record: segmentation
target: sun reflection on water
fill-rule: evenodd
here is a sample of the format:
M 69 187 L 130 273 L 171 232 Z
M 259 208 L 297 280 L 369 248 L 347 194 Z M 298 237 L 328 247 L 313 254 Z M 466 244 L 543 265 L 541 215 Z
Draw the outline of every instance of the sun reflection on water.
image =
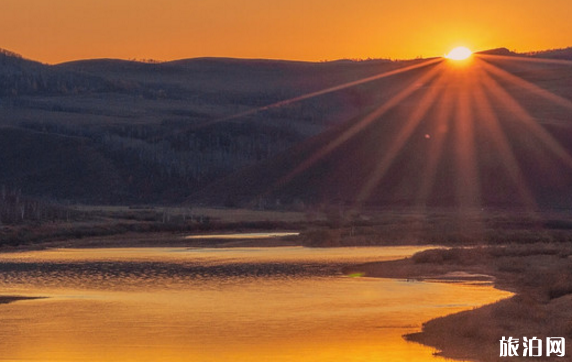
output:
M 330 249 L 321 254 L 314 249 L 294 248 L 253 248 L 250 253 L 246 250 L 213 250 L 198 252 L 186 249 L 138 249 L 60 250 L 0 256 L 0 286 L 5 294 L 46 295 L 51 299 L 18 302 L 0 307 L 0 347 L 2 358 L 45 361 L 269 361 L 433 361 L 431 349 L 405 341 L 401 335 L 418 330 L 422 322 L 435 317 L 497 300 L 508 295 L 489 286 L 428 283 L 366 278 L 343 278 L 334 271 L 342 264 L 403 257 L 423 248 L 364 248 Z M 194 266 L 206 266 L 211 261 L 218 273 L 199 275 Z M 302 268 L 280 269 L 279 265 L 292 265 L 302 264 Z M 272 272 L 262 273 L 262 268 L 272 268 Z

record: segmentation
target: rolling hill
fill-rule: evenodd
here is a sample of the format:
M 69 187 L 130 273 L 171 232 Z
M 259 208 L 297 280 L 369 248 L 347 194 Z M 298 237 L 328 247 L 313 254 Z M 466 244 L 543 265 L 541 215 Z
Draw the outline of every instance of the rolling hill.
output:
M 471 67 L 460 69 L 450 66 L 440 72 L 442 78 L 423 82 L 416 90 L 379 116 L 371 117 L 368 112 L 308 140 L 279 156 L 237 173 L 206 188 L 195 195 L 197 201 L 208 203 L 265 204 L 331 204 L 355 206 L 410 206 L 423 207 L 446 206 L 477 208 L 487 207 L 516 208 L 570 208 L 572 204 L 572 127 L 572 63 L 531 62 L 511 59 L 505 51 L 483 53 L 502 57 L 484 58 L 489 67 L 497 69 L 496 74 L 485 76 Z M 428 69 L 416 70 L 418 79 L 429 73 Z
M 256 112 L 234 119 L 228 116 L 251 111 L 282 100 L 401 67 L 403 63 L 384 60 L 311 63 L 280 61 L 205 58 L 156 63 L 103 59 L 79 61 L 51 66 L 28 60 L 4 50 L 0 55 L 0 137 L 7 141 L 2 142 L 3 162 L 9 162 L 16 154 L 18 162 L 8 167 L 0 167 L 0 183 L 12 189 L 21 189 L 25 194 L 75 202 L 100 203 L 179 203 L 193 192 L 228 174 L 273 156 L 355 114 L 379 97 L 369 84 L 282 107 Z M 74 148 L 62 140 L 83 145 Z
M 211 58 L 189 59 L 163 63 L 100 59 L 45 65 L 3 50 L 0 55 L 0 184 L 32 196 L 72 202 L 117 204 L 134 203 L 190 203 L 267 206 L 324 203 L 383 205 L 452 206 L 456 205 L 528 207 L 534 204 L 545 207 L 568 207 L 572 201 L 572 174 L 565 154 L 572 153 L 570 109 L 517 85 L 505 76 L 491 75 L 502 91 L 509 94 L 541 128 L 522 121 L 522 115 L 496 93 L 483 91 L 497 125 L 490 126 L 491 116 L 470 102 L 481 95 L 467 90 L 462 71 L 453 72 L 448 82 L 423 77 L 439 64 L 422 66 L 426 60 L 396 61 L 387 60 L 308 62 Z M 498 56 L 487 63 L 566 100 L 572 99 L 570 48 L 523 55 L 499 48 L 483 55 Z M 321 90 L 408 67 L 415 69 L 330 92 Z M 458 122 L 463 113 L 468 104 L 471 122 Z M 313 92 L 317 95 L 292 102 L 286 101 Z M 384 114 L 374 117 L 368 115 L 385 105 Z M 559 63 L 542 62 L 543 57 L 564 60 Z M 514 58 L 537 59 L 541 62 L 510 61 Z M 432 93 L 438 94 L 429 102 L 425 99 Z

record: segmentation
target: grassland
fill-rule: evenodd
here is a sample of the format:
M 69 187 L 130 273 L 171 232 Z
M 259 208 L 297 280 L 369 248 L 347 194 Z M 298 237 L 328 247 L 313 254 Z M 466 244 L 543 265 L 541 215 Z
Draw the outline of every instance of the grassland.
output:
M 518 212 L 502 210 L 473 210 L 462 212 L 455 209 L 438 209 L 426 210 L 410 208 L 372 209 L 357 211 L 340 207 L 324 206 L 312 208 L 260 210 L 248 209 L 188 207 L 130 206 L 80 206 L 60 207 L 57 217 L 0 224 L 0 246 L 19 246 L 57 241 L 68 241 L 72 244 L 90 238 L 102 240 L 106 238 L 119 238 L 127 240 L 136 236 L 141 239 L 152 238 L 178 240 L 184 235 L 204 233 L 274 231 L 296 231 L 301 233 L 297 241 L 301 246 L 320 247 L 385 245 L 423 245 L 427 244 L 457 246 L 550 243 L 563 244 L 572 243 L 572 215 L 567 212 Z
M 185 240 L 184 236 L 191 234 L 248 232 L 282 230 L 298 230 L 306 228 L 308 224 L 305 220 L 305 214 L 300 212 L 247 210 L 243 209 L 226 209 L 137 206 L 68 206 L 62 216 L 49 220 L 34 220 L 0 225 L 0 250 L 28 248 L 42 248 L 50 246 L 78 247 L 105 246 L 143 246 L 190 245 L 205 246 L 201 240 Z M 209 240 L 210 244 L 218 244 L 220 240 Z

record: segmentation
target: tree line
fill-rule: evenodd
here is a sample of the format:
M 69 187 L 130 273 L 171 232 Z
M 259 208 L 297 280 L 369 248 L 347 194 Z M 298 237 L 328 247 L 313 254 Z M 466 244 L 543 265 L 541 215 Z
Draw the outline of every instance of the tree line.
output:
M 69 210 L 62 206 L 59 206 L 47 201 L 40 200 L 24 196 L 20 189 L 11 189 L 3 185 L 0 189 L 0 224 L 18 224 L 33 221 L 53 221 L 70 218 Z

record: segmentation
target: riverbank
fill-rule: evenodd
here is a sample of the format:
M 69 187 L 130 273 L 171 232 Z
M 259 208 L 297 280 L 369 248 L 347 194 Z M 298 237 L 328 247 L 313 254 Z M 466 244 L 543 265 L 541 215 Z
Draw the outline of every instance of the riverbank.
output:
M 358 273 L 371 277 L 450 281 L 454 279 L 455 273 L 464 272 L 466 277 L 475 276 L 484 280 L 484 275 L 492 276 L 495 287 L 516 293 L 514 297 L 473 310 L 447 316 L 424 323 L 421 332 L 405 336 L 409 340 L 437 348 L 442 356 L 449 358 L 476 360 L 486 362 L 504 360 L 498 355 L 501 337 L 527 338 L 565 337 L 567 346 L 572 345 L 572 248 L 567 244 L 539 243 L 527 245 L 514 245 L 430 250 L 419 253 L 410 258 L 395 261 L 370 263 L 344 269 L 345 273 Z M 560 361 L 572 360 L 569 354 Z
M 430 209 L 407 208 L 397 209 L 370 208 L 358 211 L 339 207 L 325 207 L 295 211 L 169 207 L 105 206 L 68 206 L 69 217 L 50 220 L 23 221 L 11 224 L 0 224 L 0 252 L 11 248 L 28 247 L 40 247 L 53 243 L 81 247 L 98 244 L 128 243 L 122 246 L 179 246 L 191 241 L 181 241 L 185 235 L 298 231 L 299 237 L 289 239 L 290 244 L 314 247 L 414 245 L 448 245 L 453 246 L 485 244 L 494 245 L 514 243 L 525 244 L 540 242 L 572 243 L 572 213 L 561 211 L 530 212 L 501 210 L 463 210 L 434 208 Z M 222 245 L 227 248 L 233 244 L 218 240 L 193 240 L 191 245 L 202 246 Z M 136 240 L 142 244 L 131 243 Z
M 86 207 L 75 210 L 81 215 L 75 220 L 4 226 L 0 229 L 0 252 L 60 248 L 171 247 L 224 247 L 308 246 L 313 247 L 407 245 L 448 245 L 456 248 L 427 251 L 399 261 L 371 263 L 345 269 L 345 273 L 375 277 L 452 281 L 493 281 L 496 287 L 516 293 L 515 297 L 489 306 L 427 322 L 420 333 L 409 335 L 407 339 L 439 348 L 444 356 L 493 362 L 498 359 L 499 340 L 502 336 L 525 337 L 559 336 L 567 338 L 572 346 L 572 296 L 572 215 L 566 212 L 537 214 L 486 210 L 461 214 L 448 210 L 421 211 L 412 209 L 394 210 L 373 210 L 359 214 L 336 212 L 290 212 L 217 209 Z M 261 231 L 301 231 L 300 236 L 262 239 L 186 239 L 187 235 L 205 234 L 248 233 Z
M 151 208 L 133 209 L 126 207 L 86 208 L 74 209 L 75 217 L 68 220 L 59 220 L 0 225 L 0 251 L 22 248 L 39 248 L 52 245 L 73 245 L 77 247 L 88 247 L 92 244 L 99 244 L 103 247 L 117 243 L 129 244 L 124 246 L 179 246 L 185 244 L 196 244 L 200 241 L 183 241 L 184 236 L 194 234 L 283 231 L 304 229 L 308 226 L 296 213 L 260 212 L 248 210 L 225 210 L 207 209 L 195 210 L 201 214 L 190 213 L 187 209 L 175 208 Z M 218 240 L 210 240 L 210 244 L 216 244 Z

